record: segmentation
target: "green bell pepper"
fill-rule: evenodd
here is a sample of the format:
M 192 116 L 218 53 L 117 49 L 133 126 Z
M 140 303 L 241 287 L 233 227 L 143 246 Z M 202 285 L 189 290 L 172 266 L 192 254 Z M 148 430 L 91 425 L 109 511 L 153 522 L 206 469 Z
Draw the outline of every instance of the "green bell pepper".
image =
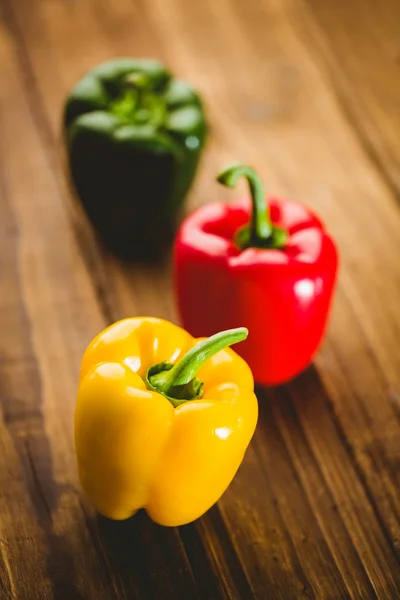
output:
M 193 180 L 205 140 L 206 125 L 203 107 L 199 95 L 185 82 L 173 78 L 162 63 L 155 60 L 121 58 L 101 64 L 89 72 L 75 85 L 66 101 L 64 117 L 64 126 L 68 148 L 68 162 L 72 182 L 87 214 L 103 241 L 117 254 L 126 258 L 157 258 L 168 249 L 173 239 L 183 202 Z

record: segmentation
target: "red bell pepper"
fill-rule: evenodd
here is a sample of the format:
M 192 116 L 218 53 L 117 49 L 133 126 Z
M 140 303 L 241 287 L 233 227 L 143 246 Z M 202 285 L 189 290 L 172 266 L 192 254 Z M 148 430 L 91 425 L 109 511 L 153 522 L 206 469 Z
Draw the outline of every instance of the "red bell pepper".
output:
M 183 326 L 195 337 L 211 335 L 217 331 L 243 325 L 249 329 L 249 337 L 238 347 L 238 351 L 249 364 L 258 383 L 266 385 L 280 384 L 294 377 L 309 364 L 321 341 L 326 325 L 337 273 L 338 255 L 335 243 L 325 230 L 321 220 L 305 207 L 295 202 L 277 198 L 266 199 L 260 179 L 252 168 L 241 164 L 227 169 L 218 176 L 217 181 L 232 188 L 240 177 L 247 178 L 252 200 L 246 199 L 232 204 L 218 203 L 207 204 L 190 215 L 182 224 L 176 240 L 174 258 L 175 278 L 178 306 Z

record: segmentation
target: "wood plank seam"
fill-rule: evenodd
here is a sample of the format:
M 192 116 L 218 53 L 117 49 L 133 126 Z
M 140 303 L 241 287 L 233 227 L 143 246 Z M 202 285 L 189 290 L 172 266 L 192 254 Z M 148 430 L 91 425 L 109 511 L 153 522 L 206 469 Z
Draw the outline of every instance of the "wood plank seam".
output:
M 300 475 L 292 457 L 292 453 L 289 448 L 284 434 L 281 430 L 274 414 L 273 418 L 288 454 L 297 482 L 303 493 L 306 502 L 317 523 L 317 526 L 327 544 L 332 561 L 334 562 L 341 576 L 343 586 L 345 586 L 350 598 L 352 590 L 349 589 L 348 584 L 342 572 L 341 566 L 336 559 L 325 534 L 321 528 L 321 524 L 318 515 L 314 513 L 314 509 L 309 497 L 309 493 L 305 487 L 302 476 Z M 302 433 L 304 441 L 314 459 L 315 466 L 331 497 L 332 502 L 336 504 L 329 485 L 320 467 L 319 462 L 309 441 L 306 433 L 299 419 L 295 408 L 293 405 L 293 400 L 289 389 L 281 388 L 279 392 L 283 399 L 286 398 L 288 408 Z M 355 545 L 353 544 L 354 549 L 359 559 L 359 566 L 363 571 L 370 585 L 370 591 L 377 597 L 375 593 L 373 583 L 367 571 L 363 560 Z M 259 460 L 261 468 L 267 478 L 268 476 L 260 450 L 255 444 L 255 450 Z M 351 534 L 339 511 L 338 517 L 351 540 Z M 261 401 L 268 401 L 268 395 L 265 391 L 261 393 Z
M 339 560 L 335 556 L 338 549 L 334 547 L 335 541 L 331 539 L 333 535 L 326 532 L 326 524 L 320 510 L 314 507 L 313 495 L 314 491 L 306 483 L 307 471 L 301 471 L 295 463 L 301 461 L 296 452 L 295 448 L 291 443 L 290 437 L 288 433 L 282 426 L 282 421 L 287 415 L 287 410 L 290 414 L 291 418 L 297 425 L 301 432 L 302 438 L 302 442 L 311 456 L 313 461 L 313 467 L 324 484 L 331 499 L 334 510 L 352 546 L 359 567 L 362 571 L 369 585 L 368 594 L 376 595 L 373 584 L 366 568 L 366 566 L 355 544 L 349 531 L 348 527 L 338 509 L 337 501 L 333 494 L 330 486 L 313 449 L 306 431 L 301 421 L 298 409 L 294 406 L 295 398 L 289 386 L 287 389 L 283 390 L 282 399 L 287 407 L 283 415 L 279 412 L 275 403 L 272 410 L 274 420 L 281 432 L 282 438 L 293 466 L 297 473 L 297 477 L 304 491 L 308 504 L 315 515 L 319 527 L 323 534 L 348 590 L 349 597 L 353 597 L 355 590 L 349 587 L 349 574 L 344 564 L 339 564 Z M 320 382 L 323 390 L 322 382 Z
M 326 72 L 330 81 L 332 94 L 336 97 L 343 116 L 353 131 L 378 174 L 385 183 L 392 196 L 400 203 L 400 183 L 389 168 L 372 141 L 369 132 L 361 126 L 359 121 L 354 115 L 351 104 L 348 99 L 352 93 L 350 82 L 346 79 L 345 71 L 336 63 L 334 51 L 327 51 L 330 44 L 327 34 L 318 23 L 316 18 L 308 8 L 304 0 L 296 0 L 296 8 L 302 12 L 302 16 L 308 27 L 307 36 L 312 36 L 313 42 L 321 51 L 315 55 L 315 60 L 326 68 Z M 365 114 L 365 119 L 370 120 L 362 105 L 358 105 L 357 109 Z M 300 36 L 305 38 L 301 28 L 297 28 Z M 385 159 L 389 161 L 390 157 L 386 155 Z
M 375 516 L 386 539 L 400 568 L 400 554 L 398 545 L 388 529 L 382 517 L 381 512 L 377 505 L 372 492 L 364 474 L 359 464 L 353 448 L 343 429 L 336 413 L 334 405 L 327 394 L 326 397 L 326 404 L 331 413 L 332 419 L 346 449 L 348 455 L 362 485 L 365 493 L 368 499 Z M 361 411 L 366 412 L 355 390 L 352 390 L 352 394 Z M 343 366 L 339 358 L 340 354 L 332 342 L 333 351 L 343 370 Z M 375 462 L 375 458 L 371 455 L 372 462 Z M 393 504 L 393 498 L 389 499 Z
M 316 592 L 305 573 L 304 569 L 302 566 L 300 557 L 295 544 L 291 538 L 290 533 L 285 523 L 285 520 L 281 513 L 278 502 L 277 501 L 276 508 L 284 528 L 288 536 L 288 542 L 293 553 L 297 556 L 301 570 L 301 576 L 303 580 L 303 592 L 307 598 L 314 598 L 318 600 L 318 596 L 314 596 Z M 337 587 L 343 590 L 344 587 L 349 593 L 349 589 L 341 571 L 340 566 L 337 562 L 328 544 L 326 545 L 332 561 L 336 566 L 341 579 Z M 307 505 L 312 513 L 314 513 L 306 492 L 304 489 L 303 483 L 292 460 L 291 463 L 296 480 L 303 493 Z M 269 478 L 269 474 L 264 464 L 264 461 L 257 444 L 253 444 L 255 453 L 256 455 L 265 479 L 268 483 Z M 319 521 L 316 519 L 317 528 L 321 534 L 322 537 L 326 540 L 322 530 L 321 530 Z M 267 397 L 263 394 L 264 401 L 268 401 Z M 286 447 L 286 443 L 283 439 L 283 442 Z
M 61 582 L 58 573 L 52 571 L 52 553 L 61 546 L 63 538 L 54 531 L 52 517 L 52 508 L 55 503 L 62 486 L 55 480 L 52 465 L 52 454 L 46 431 L 42 404 L 43 398 L 41 373 L 35 356 L 30 333 L 31 329 L 30 317 L 23 302 L 23 295 L 21 291 L 16 299 L 19 303 L 19 311 L 26 335 L 24 351 L 29 359 L 26 375 L 33 398 L 37 405 L 32 414 L 32 420 L 25 423 L 25 427 L 21 431 L 19 424 L 21 416 L 16 409 L 16 398 L 12 397 L 7 400 L 3 394 L 1 407 L 7 431 L 19 461 L 22 484 L 25 488 L 33 516 L 47 544 L 48 552 L 45 557 L 45 572 L 52 591 L 56 595 L 61 589 L 70 591 L 78 600 L 80 596 L 75 584 L 74 577 L 70 577 L 68 582 Z M 51 486 L 50 498 L 45 492 L 32 453 L 33 444 L 41 458 L 42 475 Z M 19 288 L 19 241 L 17 235 L 9 244 L 14 255 L 15 269 L 15 278 Z M 73 571 L 69 549 L 67 545 L 62 550 L 65 572 Z M 7 545 L 3 543 L 2 548 L 3 561 L 10 564 L 10 574 L 12 568 L 11 563 L 6 556 Z M 7 378 L 2 374 L 1 380 L 2 386 L 7 386 Z M 0 168 L 0 180 L 3 181 L 3 176 Z M 3 206 L 8 206 L 4 197 Z M 0 154 L 0 165 L 4 164 Z M 15 220 L 10 207 L 11 218 Z M 17 360 L 11 365 L 17 367 Z M 26 542 L 27 538 L 21 538 L 22 542 Z
M 363 491 L 367 498 L 377 521 L 388 544 L 397 563 L 400 568 L 400 560 L 395 547 L 393 539 L 390 533 L 387 529 L 383 521 L 379 510 L 376 504 L 374 497 L 369 488 L 369 486 L 355 456 L 353 448 L 350 441 L 347 437 L 335 410 L 334 405 L 330 398 L 321 379 L 322 388 L 324 392 L 324 396 L 325 404 L 330 414 L 333 423 L 338 435 L 342 441 L 344 447 L 350 463 L 354 469 L 362 486 Z M 314 454 L 313 450 L 310 446 L 310 451 Z M 345 522 L 344 525 L 347 529 Z

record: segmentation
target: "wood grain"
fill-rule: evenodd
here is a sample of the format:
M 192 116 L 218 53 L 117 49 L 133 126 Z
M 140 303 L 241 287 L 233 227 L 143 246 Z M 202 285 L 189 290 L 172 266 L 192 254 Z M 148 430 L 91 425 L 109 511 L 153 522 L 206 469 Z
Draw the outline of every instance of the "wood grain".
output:
M 383 0 L 377 13 L 374 3 L 318 3 L 311 0 L 224 0 L 187 3 L 183 0 L 55 1 L 0 0 L 0 249 L 0 526 L 0 597 L 7 599 L 139 598 L 328 599 L 398 599 L 400 592 L 400 346 L 400 211 L 398 203 L 399 120 L 394 100 L 400 93 L 400 84 L 389 58 L 397 52 L 394 19 L 400 19 L 400 9 L 390 0 Z M 341 275 L 327 338 L 312 368 L 288 385 L 272 390 L 259 390 L 260 418 L 257 432 L 236 479 L 216 507 L 195 523 L 175 530 L 157 527 L 141 514 L 125 523 L 113 523 L 97 517 L 82 503 L 76 471 L 72 437 L 72 418 L 80 358 L 86 344 L 106 323 L 124 316 L 145 313 L 176 320 L 169 262 L 153 269 L 121 264 L 99 245 L 68 189 L 61 148 L 60 117 L 65 93 L 83 72 L 104 59 L 121 55 L 159 57 L 202 90 L 213 127 L 202 169 L 187 206 L 233 196 L 213 183 L 216 171 L 228 161 L 244 159 L 260 169 L 271 191 L 296 198 L 318 211 L 337 240 L 341 254 Z
M 336 95 L 367 152 L 397 196 L 400 188 L 400 142 L 398 133 L 400 128 L 400 40 L 399 35 L 400 19 L 398 2 L 394 0 L 386 0 L 381 5 L 371 0 L 362 3 L 356 2 L 319 2 L 315 0 L 305 0 L 303 5 L 298 3 L 297 8 L 302 16 L 297 21 L 301 26 L 305 36 L 312 39 L 318 54 L 330 77 Z

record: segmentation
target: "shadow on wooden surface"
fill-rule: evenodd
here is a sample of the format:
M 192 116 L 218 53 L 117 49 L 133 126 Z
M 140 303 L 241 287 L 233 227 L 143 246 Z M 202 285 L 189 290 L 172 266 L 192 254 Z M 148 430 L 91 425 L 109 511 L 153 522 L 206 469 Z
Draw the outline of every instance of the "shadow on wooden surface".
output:
M 153 523 L 142 510 L 127 521 L 117 522 L 101 517 L 87 517 L 89 526 L 94 538 L 98 538 L 103 556 L 116 576 L 122 580 L 124 589 L 137 593 L 139 598 L 165 598 L 166 590 L 176 598 L 198 597 L 203 598 L 216 598 L 223 597 L 224 591 L 218 567 L 206 551 L 203 536 L 205 526 L 215 537 L 214 541 L 224 550 L 224 566 L 229 582 L 229 589 L 239 598 L 251 598 L 251 590 L 220 513 L 217 504 L 200 521 L 177 528 L 165 528 Z M 182 556 L 176 553 L 176 543 L 184 548 L 184 556 L 187 563 L 182 563 Z M 161 563 L 159 559 L 160 553 L 165 557 Z M 171 579 L 174 583 L 171 588 Z M 196 589 L 192 588 L 195 582 Z
M 164 528 L 152 523 L 143 510 L 128 520 L 121 522 L 116 522 L 100 517 L 92 525 L 98 527 L 98 538 L 101 545 L 101 551 L 116 577 L 122 580 L 124 589 L 140 598 L 145 597 L 161 598 L 167 591 L 172 595 L 186 594 L 190 595 L 194 593 L 192 580 L 190 571 L 185 564 L 181 564 L 182 558 L 176 551 L 176 545 L 180 543 L 176 529 Z M 174 573 L 173 584 L 170 575 Z
M 239 479 L 232 484 L 233 494 L 239 495 L 246 504 L 234 508 L 238 500 L 230 498 L 231 491 L 199 521 L 180 528 L 163 528 L 151 522 L 143 510 L 127 521 L 116 522 L 100 517 L 87 516 L 87 525 L 99 555 L 125 590 L 139 598 L 163 598 L 166 593 L 185 598 L 196 593 L 201 598 L 219 598 L 224 596 L 224 571 L 230 579 L 226 589 L 230 589 L 234 598 L 273 597 L 277 585 L 287 586 L 287 598 L 297 597 L 314 598 L 314 578 L 330 578 L 339 598 L 346 598 L 346 584 L 340 565 L 334 567 L 335 543 L 328 528 L 321 531 L 321 521 L 331 521 L 339 544 L 344 547 L 350 543 L 349 534 L 339 515 L 335 499 L 317 465 L 310 470 L 310 457 L 303 452 L 313 453 L 307 439 L 323 431 L 327 413 L 332 417 L 343 444 L 348 445 L 335 416 L 327 393 L 316 369 L 312 366 L 293 381 L 279 388 L 258 388 L 259 406 L 259 425 L 249 453 L 255 456 L 256 464 L 249 468 L 247 457 Z M 354 554 L 352 567 L 358 570 L 359 584 L 373 596 L 373 589 L 366 578 L 358 556 Z M 308 497 L 304 506 L 304 488 L 321 498 L 316 511 Z M 304 460 L 304 471 L 295 469 L 294 451 L 300 450 L 297 459 Z M 319 450 L 324 454 L 332 451 L 329 434 Z M 266 578 L 254 583 L 254 572 L 261 574 L 271 571 L 271 581 Z M 245 535 L 246 530 L 251 531 L 250 521 L 254 521 L 258 534 Z M 264 529 L 271 513 L 275 515 L 271 523 L 272 530 Z M 351 448 L 347 448 L 347 460 L 353 462 Z M 280 553 L 285 544 L 290 556 Z M 249 501 L 242 487 L 250 489 Z M 305 434 L 302 423 L 305 419 L 307 423 Z M 248 568 L 251 559 L 250 584 Z M 224 559 L 218 558 L 218 548 Z M 274 545 L 279 538 L 281 547 Z M 236 514 L 235 521 L 228 514 Z M 183 554 L 175 552 L 178 546 Z

